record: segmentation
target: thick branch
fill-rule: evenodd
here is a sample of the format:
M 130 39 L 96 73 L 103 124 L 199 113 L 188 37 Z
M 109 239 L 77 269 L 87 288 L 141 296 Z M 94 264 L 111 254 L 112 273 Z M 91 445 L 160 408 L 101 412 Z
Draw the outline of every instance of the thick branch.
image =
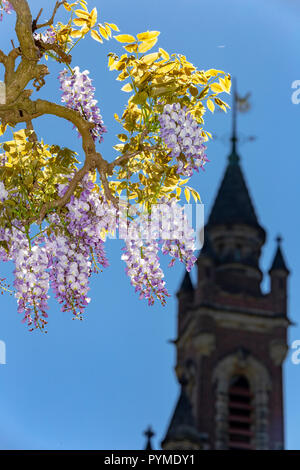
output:
M 33 61 L 38 60 L 38 49 L 36 48 L 32 34 L 32 18 L 29 6 L 27 0 L 12 0 L 10 1 L 17 15 L 16 27 L 15 28 L 18 39 L 21 47 L 22 55 L 28 59 Z

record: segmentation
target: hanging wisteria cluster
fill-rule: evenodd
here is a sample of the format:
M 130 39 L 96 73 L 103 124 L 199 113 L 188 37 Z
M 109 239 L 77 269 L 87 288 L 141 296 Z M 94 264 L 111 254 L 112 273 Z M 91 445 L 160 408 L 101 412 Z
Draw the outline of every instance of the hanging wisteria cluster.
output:
M 100 110 L 94 97 L 95 88 L 92 86 L 92 82 L 89 76 L 89 71 L 85 70 L 82 73 L 77 65 L 73 70 L 72 74 L 66 69 L 59 73 L 60 89 L 63 91 L 61 100 L 67 107 L 80 112 L 84 116 L 87 121 L 92 122 L 94 126 L 91 132 L 94 142 L 98 140 L 100 144 L 103 139 L 102 135 L 106 132 Z
M 163 305 L 166 301 L 165 297 L 169 296 L 165 286 L 164 275 L 159 263 L 159 250 L 165 255 L 170 255 L 172 259 L 169 264 L 169 267 L 173 266 L 176 258 L 185 264 L 187 271 L 190 271 L 196 260 L 194 255 L 195 247 L 195 233 L 188 220 L 183 208 L 174 200 L 169 200 L 166 198 L 162 198 L 151 208 L 151 216 L 145 215 L 139 217 L 139 221 L 134 221 L 129 224 L 127 235 L 124 237 L 126 246 L 123 249 L 124 253 L 121 258 L 126 262 L 127 266 L 126 271 L 131 280 L 131 284 L 135 287 L 135 291 L 140 293 L 140 298 L 147 298 L 150 306 L 154 303 L 155 297 L 160 299 Z
M 208 161 L 205 153 L 206 148 L 202 134 L 202 130 L 196 121 L 188 111 L 186 107 L 181 108 L 179 103 L 165 105 L 163 112 L 159 117 L 161 135 L 167 147 L 171 149 L 171 154 L 177 161 L 177 173 L 186 176 L 192 176 L 194 170 L 199 171 L 199 167 L 203 168 L 204 164 Z M 184 158 L 180 158 L 183 154 Z

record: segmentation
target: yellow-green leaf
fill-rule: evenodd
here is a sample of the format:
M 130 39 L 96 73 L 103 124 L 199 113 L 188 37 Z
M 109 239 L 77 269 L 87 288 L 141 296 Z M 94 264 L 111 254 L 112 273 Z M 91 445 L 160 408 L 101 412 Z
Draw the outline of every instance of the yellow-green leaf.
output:
M 118 134 L 117 136 L 121 142 L 126 142 L 128 138 L 126 134 Z
M 101 43 L 103 43 L 103 41 L 101 37 L 97 31 L 93 30 L 92 29 L 91 34 L 92 38 Z
M 137 34 L 137 37 L 139 41 L 148 41 L 153 40 L 153 39 L 158 37 L 160 33 L 159 31 L 148 31 L 146 32 L 145 32 Z
M 99 31 L 102 36 L 107 40 L 109 39 L 108 34 L 106 30 L 103 26 L 99 25 Z
M 160 48 L 159 47 L 159 51 L 164 59 L 167 60 L 169 60 L 170 56 L 169 55 L 164 49 Z
M 91 12 L 89 17 L 90 19 L 90 26 L 92 27 L 96 24 L 97 20 L 97 10 L 95 7 Z
M 187 202 L 189 203 L 190 199 L 190 191 L 187 187 L 186 189 L 185 187 L 184 194 Z
M 71 7 L 68 2 L 64 2 L 64 4 L 63 4 L 65 9 L 68 11 L 71 11 Z
M 128 83 L 122 87 L 121 90 L 127 92 L 131 92 L 133 88 L 132 84 L 130 83 Z
M 131 35 L 127 34 L 121 34 L 113 37 L 119 42 L 124 43 L 128 43 L 136 41 L 135 37 Z
M 141 105 L 145 103 L 147 99 L 148 96 L 146 92 L 144 90 L 143 92 L 139 92 L 133 97 L 131 101 L 136 104 L 140 104 Z
M 76 9 L 74 13 L 80 18 L 87 19 L 89 19 L 89 13 L 86 11 L 78 9 L 77 11 Z
M 83 9 L 87 11 L 86 3 L 88 2 L 82 1 L 79 2 L 82 7 L 83 8 L 85 8 Z
M 137 51 L 138 48 L 137 43 L 132 43 L 134 44 L 129 44 L 125 46 L 122 47 L 126 48 L 124 49 L 130 53 L 134 52 L 138 52 Z
M 155 38 L 153 39 L 148 41 L 142 42 L 139 46 L 138 51 L 141 53 L 147 52 L 149 50 L 156 44 L 157 40 L 157 38 Z
M 220 84 L 218 83 L 214 83 L 210 85 L 211 90 L 216 93 L 220 93 L 224 91 L 224 90 Z
M 81 30 L 72 30 L 70 34 L 72 36 L 70 37 L 76 38 L 81 37 L 83 33 L 82 32 Z
M 141 59 L 142 62 L 147 64 L 148 65 L 149 65 L 155 62 L 159 56 L 159 53 L 150 53 L 152 54 L 148 54 Z
M 75 18 L 73 21 L 76 26 L 84 26 L 86 25 L 88 20 L 87 20 L 80 18 Z
M 213 113 L 215 108 L 215 106 L 212 100 L 208 99 L 207 102 L 207 106 L 209 110 Z
M 166 74 L 170 71 L 174 69 L 176 67 L 176 63 L 174 62 L 173 62 L 163 65 L 156 70 L 156 73 L 165 75 Z
M 0 127 L 0 136 L 4 134 L 6 130 L 7 125 L 3 125 L 3 123 Z
M 118 32 L 119 30 L 118 26 L 114 24 L 110 23 L 105 23 L 108 24 L 109 27 L 113 30 Z

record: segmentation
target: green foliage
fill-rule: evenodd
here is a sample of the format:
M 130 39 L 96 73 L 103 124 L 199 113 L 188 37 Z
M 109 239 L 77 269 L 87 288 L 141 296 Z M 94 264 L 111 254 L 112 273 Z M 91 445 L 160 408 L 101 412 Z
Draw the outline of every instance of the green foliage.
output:
M 32 131 L 25 130 L 21 130 L 13 133 L 13 140 L 4 143 L 0 145 L 4 152 L 0 169 L 0 180 L 5 182 L 5 186 L 9 193 L 8 199 L 3 202 L 0 218 L 0 223 L 6 225 L 10 225 L 10 221 L 15 218 L 26 221 L 38 217 L 41 207 L 46 203 L 58 198 L 57 189 L 57 185 L 66 182 L 68 177 L 76 168 L 78 161 L 75 152 L 67 148 L 62 148 L 57 145 L 46 145 L 43 141 L 39 142 L 29 140 L 32 136 Z

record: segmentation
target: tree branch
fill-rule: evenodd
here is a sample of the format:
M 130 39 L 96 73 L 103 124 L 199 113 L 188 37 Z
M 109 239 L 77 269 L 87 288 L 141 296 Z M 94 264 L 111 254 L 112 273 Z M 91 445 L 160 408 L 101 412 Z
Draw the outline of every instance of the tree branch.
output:
M 33 32 L 38 29 L 48 26 L 52 26 L 53 24 L 56 13 L 59 7 L 65 3 L 65 1 L 57 1 L 54 8 L 51 18 L 46 22 L 42 24 L 38 25 L 37 26 L 37 22 L 41 14 L 43 9 L 41 9 L 36 19 L 33 21 L 32 26 L 32 30 Z

